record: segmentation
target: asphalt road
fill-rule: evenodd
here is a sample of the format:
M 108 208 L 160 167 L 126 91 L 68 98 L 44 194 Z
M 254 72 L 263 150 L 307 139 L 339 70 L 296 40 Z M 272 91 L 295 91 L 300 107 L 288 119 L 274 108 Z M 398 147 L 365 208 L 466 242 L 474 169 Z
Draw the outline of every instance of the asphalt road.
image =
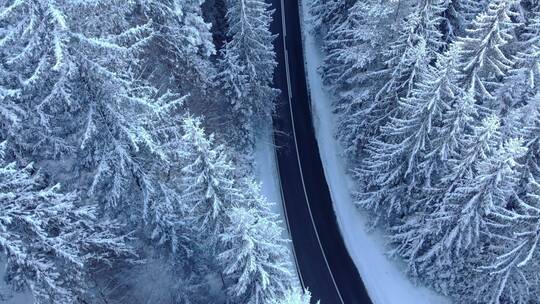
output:
M 303 285 L 311 291 L 314 299 L 320 299 L 322 304 L 367 304 L 371 302 L 358 272 L 345 246 L 338 227 L 323 169 L 313 128 L 310 101 L 306 83 L 301 34 L 298 0 L 270 0 L 276 10 L 272 27 L 272 32 L 279 35 L 275 42 L 277 58 L 279 64 L 275 74 L 275 86 L 282 90 L 274 120 L 275 142 L 287 223 L 292 238 L 297 268 Z

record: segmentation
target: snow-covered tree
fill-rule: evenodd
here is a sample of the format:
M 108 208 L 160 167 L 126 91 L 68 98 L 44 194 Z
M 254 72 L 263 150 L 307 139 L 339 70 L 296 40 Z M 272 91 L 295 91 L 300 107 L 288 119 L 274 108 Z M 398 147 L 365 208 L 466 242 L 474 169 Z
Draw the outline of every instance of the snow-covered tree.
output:
M 449 207 L 454 196 L 456 187 L 463 185 L 468 185 L 476 173 L 475 169 L 479 162 L 493 154 L 500 140 L 499 125 L 499 120 L 494 116 L 485 119 L 482 126 L 475 127 L 471 135 L 460 134 L 456 144 L 456 150 L 462 153 L 452 154 L 444 161 L 446 168 L 434 167 L 442 172 L 433 176 L 438 177 L 432 185 L 427 185 L 419 189 L 423 195 L 419 203 L 420 207 L 417 212 L 404 219 L 398 224 L 392 227 L 393 233 L 391 240 L 396 246 L 394 252 L 407 260 L 410 272 L 416 275 L 425 275 L 426 271 L 439 265 L 443 267 L 454 261 L 441 238 L 446 236 L 447 231 L 454 228 L 453 223 L 448 220 L 449 208 L 460 208 L 455 206 Z M 433 263 L 434 258 L 437 262 Z
M 459 39 L 458 43 L 461 53 L 461 58 L 462 82 L 467 89 L 473 89 L 477 95 L 476 97 L 478 101 L 495 110 L 499 110 L 499 105 L 493 103 L 493 90 L 496 85 L 495 81 L 497 77 L 504 77 L 514 63 L 511 56 L 504 47 L 515 37 L 513 31 L 517 25 L 511 18 L 516 14 L 513 10 L 514 0 L 498 0 L 490 2 L 486 12 L 477 16 L 467 30 L 467 36 Z
M 223 230 L 227 220 L 225 211 L 233 206 L 242 197 L 235 185 L 234 179 L 234 168 L 224 150 L 224 146 L 215 144 L 213 135 L 206 135 L 199 119 L 187 116 L 182 123 L 184 134 L 182 138 L 184 142 L 183 153 L 183 159 L 185 166 L 181 169 L 182 175 L 182 197 L 188 206 L 190 215 L 193 219 L 193 223 L 205 236 L 210 238 L 212 242 L 216 242 L 219 235 Z
M 494 153 L 501 140 L 500 131 L 500 120 L 496 115 L 491 115 L 483 120 L 482 124 L 479 126 L 472 126 L 472 130 L 471 134 L 464 133 L 461 145 L 461 151 L 451 159 L 449 159 L 450 173 L 442 178 L 442 182 L 458 183 L 461 179 L 467 179 L 473 177 L 475 168 L 478 162 L 488 157 Z
M 3 72 L 11 76 L 8 86 L 21 92 L 12 100 L 26 110 L 22 128 L 15 138 L 7 138 L 17 146 L 17 151 L 25 151 L 35 159 L 42 160 L 63 159 L 66 170 L 71 172 L 69 188 L 82 189 L 105 206 L 113 207 L 135 197 L 134 188 L 150 185 L 151 181 L 143 172 L 142 154 L 166 162 L 166 153 L 155 133 L 156 121 L 160 121 L 182 98 L 169 94 L 158 98 L 158 91 L 136 80 L 131 68 L 152 30 L 147 24 L 129 28 L 125 16 L 133 10 L 132 3 L 121 1 L 96 2 L 48 1 L 15 1 L 12 6 L 4 5 L 1 16 L 4 48 L 2 54 Z M 45 167 L 47 171 L 56 169 Z
M 477 173 L 459 184 L 448 196 L 445 208 L 437 211 L 433 216 L 444 222 L 441 226 L 442 230 L 437 233 L 440 238 L 422 259 L 437 257 L 438 261 L 450 262 L 462 259 L 462 255 L 481 250 L 480 242 L 496 236 L 501 226 L 494 223 L 494 221 L 507 221 L 513 217 L 513 213 L 507 209 L 507 201 L 515 194 L 518 178 L 517 159 L 525 153 L 526 149 L 519 140 L 511 140 L 490 156 L 478 162 L 476 166 Z
M 446 171 L 449 159 L 455 158 L 465 148 L 463 144 L 465 136 L 475 125 L 475 121 L 479 116 L 481 110 L 477 105 L 473 93 L 465 91 L 459 86 L 458 82 L 459 72 L 457 68 L 459 64 L 458 48 L 452 45 L 449 50 L 437 60 L 435 67 L 439 72 L 441 76 L 440 81 L 444 82 L 443 90 L 439 93 L 437 98 L 441 98 L 445 101 L 446 107 L 443 111 L 441 120 L 436 124 L 437 128 L 435 134 L 424 159 L 421 165 L 426 172 L 430 172 L 427 176 L 437 175 L 436 177 L 443 176 Z M 430 182 L 426 185 L 433 186 L 437 181 L 436 179 L 433 184 Z
M 312 17 L 311 23 L 314 31 L 316 34 L 323 35 L 331 28 L 343 22 L 347 16 L 349 8 L 353 6 L 356 1 L 352 0 L 341 1 L 337 0 L 315 0 L 310 3 L 309 11 Z
M 0 249 L 7 258 L 5 281 L 17 289 L 27 289 L 31 291 L 36 303 L 76 303 L 88 296 L 87 292 L 89 288 L 87 281 L 93 266 L 106 265 L 118 258 L 133 256 L 133 250 L 125 244 L 125 238 L 113 234 L 119 227 L 114 222 L 106 222 L 98 220 L 96 206 L 79 206 L 76 193 L 61 193 L 59 184 L 48 188 L 43 176 L 30 164 L 22 168 L 13 163 L 6 164 L 3 160 L 0 169 Z
M 537 260 L 540 230 L 540 219 L 538 215 L 538 189 L 534 189 L 535 192 L 528 195 L 532 205 L 522 205 L 525 214 L 516 217 L 506 223 L 505 227 L 511 227 L 511 231 L 507 232 L 504 237 L 494 241 L 488 250 L 491 263 L 486 263 L 477 269 L 480 273 L 475 284 L 480 287 L 472 293 L 475 300 L 484 303 L 527 303 L 538 294 L 538 287 L 536 283 L 539 278 L 537 271 L 540 265 Z
M 511 218 L 495 219 L 503 236 L 490 241 L 486 256 L 490 259 L 479 268 L 481 272 L 476 283 L 481 287 L 473 295 L 479 301 L 493 303 L 529 303 L 531 298 L 535 298 L 539 291 L 536 283 L 539 278 L 537 272 L 539 265 L 535 257 L 538 253 L 538 246 L 540 227 L 538 192 L 539 188 L 537 171 L 538 165 L 537 151 L 530 151 L 537 148 L 539 140 L 535 139 L 527 143 L 528 149 L 522 158 L 524 161 L 521 165 L 528 174 L 526 184 L 523 189 L 516 189 L 521 193 L 516 193 L 517 201 L 513 202 L 512 210 L 515 214 Z M 534 129 L 538 129 L 538 122 L 534 122 Z M 538 112 L 535 112 L 535 120 L 538 120 Z
M 384 114 L 390 117 L 396 114 L 396 105 L 400 98 L 405 98 L 409 96 L 417 81 L 426 70 L 430 60 L 425 39 L 416 33 L 415 29 L 418 25 L 419 21 L 416 15 L 412 15 L 404 25 L 404 29 L 400 33 L 396 41 L 394 41 L 384 53 L 388 58 L 385 63 L 387 67 L 386 71 L 390 74 L 386 83 L 377 94 L 374 102 L 379 104 L 380 109 L 382 114 L 386 110 L 390 110 L 392 114 Z
M 262 0 L 229 0 L 228 4 L 227 19 L 229 28 L 228 33 L 229 40 L 225 45 L 220 62 L 220 71 L 217 77 L 220 86 L 224 91 L 232 107 L 233 122 L 236 128 L 240 131 L 236 138 L 241 146 L 253 145 L 254 140 L 254 132 L 261 122 L 268 122 L 274 108 L 274 100 L 279 92 L 272 87 L 274 69 L 277 64 L 272 44 L 275 37 L 270 31 L 270 26 L 273 11 L 269 10 L 271 5 Z
M 540 141 L 539 135 L 540 113 L 538 95 L 533 103 L 527 107 L 528 111 L 522 123 L 521 135 L 524 139 L 527 151 L 520 159 L 520 182 L 513 199 L 509 200 L 509 205 L 516 214 L 512 219 L 500 223 L 504 230 L 504 237 L 493 240 L 487 251 L 487 258 L 479 269 L 481 273 L 478 280 L 481 287 L 474 295 L 478 300 L 493 303 L 526 303 L 539 292 L 536 282 L 539 278 L 537 272 L 539 265 L 537 260 L 540 223 L 539 195 L 540 187 L 539 180 L 540 176 L 538 152 Z
M 403 22 L 399 24 L 400 29 L 393 41 L 379 51 L 382 53 L 384 68 L 377 72 L 377 77 L 384 81 L 379 84 L 375 83 L 376 94 L 371 99 L 360 103 L 360 107 L 355 114 L 355 120 L 352 124 L 356 130 L 363 130 L 346 136 L 363 137 L 365 141 L 382 133 L 380 128 L 386 124 L 390 118 L 400 116 L 398 103 L 400 99 L 410 97 L 414 87 L 431 64 L 436 58 L 437 51 L 441 49 L 443 45 L 439 28 L 442 21 L 441 15 L 445 8 L 444 1 L 434 0 L 436 1 L 426 0 L 411 8 L 412 12 L 404 18 Z M 360 142 L 363 140 L 355 138 L 353 142 Z M 381 61 L 377 56 L 374 60 Z M 359 102 L 355 100 L 353 104 Z M 348 109 L 350 105 L 345 105 Z
M 348 155 L 354 158 L 369 139 L 378 133 L 378 128 L 385 124 L 389 116 L 387 111 L 392 106 L 384 102 L 388 99 L 375 99 L 388 80 L 389 74 L 381 59 L 383 50 L 387 50 L 391 42 L 395 37 L 396 32 L 391 25 L 395 23 L 395 12 L 397 3 L 386 3 L 371 1 L 357 1 L 349 10 L 345 20 L 331 28 L 325 38 L 324 48 L 325 52 L 324 64 L 321 70 L 323 80 L 336 94 L 335 110 L 340 117 L 337 129 L 338 136 L 344 144 Z
M 192 89 L 196 86 L 200 89 L 207 88 L 214 73 L 213 68 L 208 59 L 215 51 L 210 30 L 211 25 L 203 20 L 201 7 L 203 0 L 168 0 L 164 1 L 150 0 L 137 0 L 140 2 L 141 14 L 153 30 L 153 40 L 148 47 L 141 59 L 146 62 L 144 68 L 149 69 L 150 76 L 159 86 L 168 81 L 170 87 L 179 88 L 183 90 Z
M 415 157 L 409 174 L 414 176 L 417 180 L 413 198 L 409 198 L 415 205 L 415 212 L 391 227 L 392 231 L 391 241 L 397 246 L 393 252 L 408 260 L 410 272 L 417 274 L 416 258 L 426 244 L 426 239 L 431 232 L 428 219 L 431 214 L 438 206 L 446 192 L 439 180 L 449 172 L 448 164 L 450 159 L 457 156 L 463 147 L 463 141 L 464 131 L 468 129 L 474 121 L 476 113 L 474 99 L 467 97 L 455 83 L 457 74 L 457 52 L 455 48 L 451 48 L 448 52 L 439 56 L 435 66 L 417 88 L 410 99 L 421 105 L 426 101 L 434 102 L 439 105 L 438 110 L 425 117 L 424 122 L 431 130 L 418 138 L 424 140 L 424 148 L 409 155 Z M 413 118 L 423 116 L 421 115 L 411 114 Z
M 232 282 L 227 289 L 228 294 L 234 303 L 257 304 L 268 303 L 273 299 L 281 298 L 290 287 L 293 281 L 292 267 L 286 241 L 281 237 L 282 230 L 275 216 L 272 216 L 265 201 L 258 198 L 259 205 L 251 207 L 232 207 L 228 212 L 229 222 L 220 236 L 220 240 L 224 249 L 218 256 L 218 261 L 224 268 L 223 274 Z M 258 191 L 257 189 L 248 189 L 247 192 Z M 251 195 L 259 196 L 258 192 Z
M 514 43 L 519 50 L 515 56 L 515 63 L 500 86 L 495 93 L 495 95 L 501 104 L 503 112 L 507 112 L 518 107 L 524 106 L 536 93 L 540 88 L 540 12 L 531 13 L 531 18 L 525 25 L 523 32 L 520 36 L 520 40 Z
M 481 13 L 485 11 L 489 3 L 489 0 L 452 0 L 448 2 L 447 20 L 447 24 L 445 30 L 447 31 L 447 35 L 452 39 L 456 37 L 461 36 L 465 33 L 466 29 L 468 29 L 475 18 Z
M 539 295 L 536 255 L 538 218 L 536 195 L 539 177 L 537 122 L 538 114 L 539 38 L 538 11 L 540 4 L 537 0 L 365 1 L 339 1 L 317 0 L 310 7 L 313 26 L 323 43 L 324 61 L 320 74 L 334 95 L 334 109 L 338 116 L 337 136 L 342 142 L 356 180 L 358 202 L 375 213 L 376 219 L 388 229 L 393 246 L 392 253 L 406 260 L 410 274 L 460 301 L 470 303 L 532 303 Z
M 291 290 L 286 293 L 284 297 L 270 302 L 272 304 L 310 304 L 311 302 L 311 293 L 307 290 L 301 291 L 303 290 L 297 288 Z M 317 302 L 317 304 L 321 303 Z
M 144 193 L 143 221 L 146 233 L 149 238 L 155 241 L 155 245 L 165 248 L 167 253 L 171 255 L 171 263 L 180 262 L 181 264 L 188 254 L 194 250 L 190 247 L 194 238 L 193 234 L 196 229 L 192 229 L 191 224 L 188 220 L 189 210 L 188 204 L 184 200 L 179 185 L 182 178 L 181 172 L 177 172 L 176 166 L 180 166 L 182 162 L 178 159 L 169 166 L 164 166 L 158 163 L 148 168 L 148 175 L 153 176 L 155 179 Z
M 376 96 L 376 99 L 381 98 L 391 98 L 396 99 L 408 97 L 416 82 L 421 76 L 427 67 L 436 57 L 437 52 L 443 48 L 442 36 L 439 30 L 442 22 L 442 14 L 445 8 L 445 0 L 424 0 L 419 3 L 419 8 L 414 8 L 414 12 L 406 17 L 396 40 L 391 43 L 388 50 L 383 50 L 383 54 L 388 58 L 385 62 L 388 71 L 391 75 L 389 80 Z
M 132 254 L 123 237 L 114 236 L 115 230 L 130 231 L 139 252 L 144 258 L 167 260 L 166 275 L 175 275 L 178 279 L 175 301 L 195 303 L 209 298 L 188 299 L 195 290 L 203 290 L 205 276 L 212 270 L 209 261 L 229 220 L 227 212 L 233 205 L 254 204 L 264 199 L 251 185 L 243 196 L 233 178 L 246 172 L 237 172 L 228 159 L 224 147 L 214 143 L 213 137 L 205 135 L 199 120 L 182 116 L 187 98 L 198 101 L 220 89 L 210 84 L 216 73 L 209 58 L 214 54 L 209 25 L 202 19 L 201 0 L 106 0 L 84 1 L 62 0 L 0 0 L 0 139 L 9 142 L 4 158 L 22 164 L 35 162 L 45 177 L 35 173 L 31 167 L 19 168 L 15 164 L 0 165 L 0 205 L 0 248 L 8 261 L 7 280 L 15 286 L 31 289 L 38 303 L 67 303 L 90 302 L 97 291 L 85 292 L 89 287 L 100 288 L 106 281 L 133 286 L 133 281 L 121 278 L 124 269 L 105 270 L 101 264 L 109 264 L 118 256 Z M 250 124 L 270 115 L 276 91 L 270 88 L 275 61 L 269 28 L 271 11 L 264 1 L 229 2 L 230 41 L 225 48 L 223 66 L 231 62 L 229 72 L 223 72 L 219 78 L 235 108 L 230 112 L 259 115 L 250 117 Z M 276 221 L 258 206 L 253 213 L 270 223 Z M 90 283 L 89 276 L 94 266 L 99 266 L 99 277 Z M 65 186 L 65 192 L 49 184 L 50 179 Z M 109 218 L 115 218 L 128 224 L 121 226 Z M 267 263 L 282 266 L 277 258 Z M 282 276 L 274 282 L 286 281 Z
M 433 173 L 433 167 L 421 165 L 429 150 L 442 122 L 444 112 L 453 101 L 456 89 L 453 80 L 453 70 L 451 64 L 452 56 L 440 56 L 437 67 L 431 67 L 421 74 L 422 78 L 411 91 L 410 96 L 400 101 L 397 116 L 391 118 L 389 123 L 381 129 L 384 137 L 372 141 L 368 147 L 369 156 L 365 161 L 362 169 L 358 171 L 358 178 L 370 181 L 364 192 L 358 193 L 359 203 L 386 215 L 410 214 L 413 201 L 420 202 L 420 196 L 412 197 L 413 192 L 419 194 L 421 188 L 430 186 Z

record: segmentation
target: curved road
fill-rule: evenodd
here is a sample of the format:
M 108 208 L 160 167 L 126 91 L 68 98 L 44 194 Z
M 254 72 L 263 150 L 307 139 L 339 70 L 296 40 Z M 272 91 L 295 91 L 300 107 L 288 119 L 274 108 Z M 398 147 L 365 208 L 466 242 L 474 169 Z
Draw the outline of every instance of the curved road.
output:
M 275 84 L 282 92 L 278 100 L 276 117 L 274 121 L 275 134 L 274 139 L 278 148 L 277 157 L 287 224 L 292 239 L 297 269 L 303 286 L 311 291 L 314 299 L 320 299 L 323 304 L 367 304 L 371 303 L 363 283 L 354 264 L 347 251 L 339 230 L 319 154 L 319 150 L 313 128 L 309 96 L 306 83 L 298 0 L 270 0 L 276 10 L 271 30 L 280 36 L 275 42 L 278 64 L 274 78 Z

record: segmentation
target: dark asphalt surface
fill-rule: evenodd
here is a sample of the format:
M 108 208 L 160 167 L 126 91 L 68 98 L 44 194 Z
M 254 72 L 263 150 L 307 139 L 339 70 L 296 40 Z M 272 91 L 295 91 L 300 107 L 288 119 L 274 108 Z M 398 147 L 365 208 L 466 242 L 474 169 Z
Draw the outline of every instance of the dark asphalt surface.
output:
M 279 35 L 275 42 L 277 58 L 279 64 L 274 77 L 275 84 L 282 92 L 278 100 L 277 111 L 274 119 L 275 141 L 278 148 L 277 158 L 289 227 L 297 259 L 297 264 L 304 286 L 311 291 L 314 299 L 320 299 L 322 304 L 370 304 L 371 302 L 358 272 L 345 246 L 338 227 L 323 169 L 312 123 L 310 100 L 306 84 L 298 0 L 284 0 L 285 7 L 281 8 L 281 0 L 270 0 L 275 10 L 272 32 Z M 289 72 L 291 87 L 292 112 L 296 134 L 296 145 L 295 143 L 287 83 L 287 76 L 283 37 L 282 11 L 285 12 L 286 26 L 286 41 L 289 64 Z M 322 251 L 317 238 L 317 232 L 322 246 Z M 310 205 L 308 206 L 305 193 L 307 194 Z M 302 182 L 302 172 L 304 179 L 304 186 Z

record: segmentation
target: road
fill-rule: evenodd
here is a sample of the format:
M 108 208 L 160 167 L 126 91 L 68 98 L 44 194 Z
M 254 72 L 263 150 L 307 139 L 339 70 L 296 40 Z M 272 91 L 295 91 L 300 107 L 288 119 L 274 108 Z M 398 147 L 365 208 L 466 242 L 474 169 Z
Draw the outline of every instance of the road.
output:
M 271 30 L 279 36 L 275 42 L 278 64 L 274 78 L 275 84 L 282 92 L 278 101 L 276 116 L 274 120 L 275 140 L 277 148 L 277 156 L 287 225 L 292 239 L 296 265 L 303 286 L 311 291 L 314 299 L 320 299 L 323 304 L 367 304 L 371 303 L 361 278 L 345 246 L 339 230 L 332 204 L 330 193 L 326 181 L 313 128 L 309 96 L 306 84 L 298 0 L 271 0 L 275 12 Z

